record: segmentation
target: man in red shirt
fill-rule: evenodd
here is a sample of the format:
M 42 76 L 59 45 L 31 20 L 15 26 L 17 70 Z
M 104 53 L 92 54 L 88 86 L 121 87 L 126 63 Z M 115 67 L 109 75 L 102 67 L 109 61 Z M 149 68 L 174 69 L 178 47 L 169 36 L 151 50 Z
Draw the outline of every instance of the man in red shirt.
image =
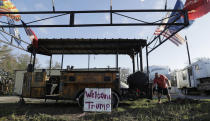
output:
M 169 89 L 171 85 L 170 84 L 167 77 L 163 75 L 156 73 L 155 72 L 155 76 L 153 84 L 153 88 L 154 88 L 156 83 L 158 88 L 157 90 L 158 92 L 158 103 L 161 103 L 161 99 L 160 101 L 162 94 L 167 96 L 169 103 L 171 100 L 171 99 L 168 89 L 168 87 Z

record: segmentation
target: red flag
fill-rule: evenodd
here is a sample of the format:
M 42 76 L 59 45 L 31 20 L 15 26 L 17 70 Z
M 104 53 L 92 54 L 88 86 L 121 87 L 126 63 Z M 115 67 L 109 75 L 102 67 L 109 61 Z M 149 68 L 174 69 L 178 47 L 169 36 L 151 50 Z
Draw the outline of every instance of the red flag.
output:
M 188 10 L 189 21 L 190 20 L 195 20 L 197 18 L 201 17 L 209 12 L 210 12 L 210 0 L 186 0 L 186 1 L 184 9 L 187 10 Z
M 36 35 L 33 30 L 29 27 L 27 27 L 27 26 L 21 19 L 22 24 L 26 27 L 24 27 L 26 33 L 29 37 L 32 42 L 32 45 L 36 48 L 38 48 L 38 39 Z

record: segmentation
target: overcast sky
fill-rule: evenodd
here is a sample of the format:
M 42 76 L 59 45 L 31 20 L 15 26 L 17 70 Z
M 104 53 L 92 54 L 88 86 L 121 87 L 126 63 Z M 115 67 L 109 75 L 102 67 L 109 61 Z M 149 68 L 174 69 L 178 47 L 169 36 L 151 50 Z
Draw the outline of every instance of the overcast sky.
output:
M 142 26 L 138 26 L 134 27 L 112 27 L 70 28 L 32 28 L 35 32 L 39 38 L 130 38 L 151 39 L 156 28 L 156 26 L 152 27 Z M 192 60 L 202 57 L 210 57 L 210 30 L 209 32 L 210 24 L 210 14 L 208 14 L 196 20 L 193 25 L 186 29 L 179 32 L 180 35 L 188 37 L 189 47 Z M 186 48 L 185 44 L 178 47 L 171 42 L 169 40 L 149 55 L 149 65 L 159 65 L 168 66 L 173 69 L 182 68 L 186 66 L 188 61 Z M 56 10 L 109 10 L 110 0 L 55 0 L 55 6 Z M 113 0 L 113 9 L 159 9 L 164 8 L 165 0 Z M 52 11 L 51 0 L 12 0 L 16 6 L 20 11 Z M 109 23 L 109 14 L 86 14 L 84 15 L 77 15 L 76 18 L 75 23 L 79 24 L 86 23 Z M 109 66 L 114 67 L 115 65 L 115 55 L 91 55 L 91 67 L 105 67 Z M 64 68 L 68 65 L 73 65 L 77 68 L 87 68 L 87 55 L 73 55 L 75 56 L 66 55 L 64 59 Z M 152 21 L 157 20 L 163 17 L 165 13 L 157 13 L 159 14 L 151 13 L 134 13 L 130 14 L 125 14 L 146 21 Z M 45 21 L 37 23 L 39 24 L 48 24 L 65 23 L 69 23 L 69 16 L 64 16 L 56 19 L 52 19 Z M 131 60 L 128 56 L 124 55 L 119 55 L 119 66 L 121 67 L 132 68 Z M 38 19 L 45 17 L 50 15 L 41 16 L 43 15 L 22 15 L 22 19 L 26 22 L 32 21 Z M 39 62 L 41 63 L 42 67 L 47 67 L 47 61 L 50 57 L 38 55 Z M 114 22 L 135 22 L 135 21 L 122 17 L 114 15 Z M 30 42 L 23 29 L 19 29 L 23 40 Z M 172 9 L 175 4 L 176 0 L 168 0 L 168 8 Z M 61 56 L 53 56 L 54 61 L 61 61 Z M 17 54 L 26 53 L 20 50 L 16 50 L 12 53 Z M 145 56 L 144 56 L 144 67 L 146 63 Z M 145 54 L 145 49 L 143 51 Z M 0 19 L 4 19 L 3 17 Z

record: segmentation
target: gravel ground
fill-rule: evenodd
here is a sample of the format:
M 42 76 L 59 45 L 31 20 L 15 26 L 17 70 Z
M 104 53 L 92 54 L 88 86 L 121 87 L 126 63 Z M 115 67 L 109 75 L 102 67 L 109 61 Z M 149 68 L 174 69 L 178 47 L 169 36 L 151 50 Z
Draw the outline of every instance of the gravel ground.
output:
M 176 94 L 171 94 L 171 97 L 174 98 L 184 98 L 195 99 L 199 100 L 200 99 L 210 99 L 210 96 L 198 96 L 192 95 L 194 96 L 190 95 Z M 0 103 L 17 103 L 19 101 L 19 97 L 17 96 L 0 96 Z M 35 102 L 33 103 L 38 102 L 44 102 L 44 99 L 35 99 L 25 98 L 24 100 L 27 102 Z M 56 101 L 52 100 L 47 100 L 47 103 L 53 103 Z M 163 98 L 166 98 L 164 95 Z M 68 102 L 66 101 L 61 101 L 64 102 Z M 154 98 L 156 98 L 155 96 Z
M 0 96 L 0 103 L 15 103 L 19 101 L 19 97 L 15 96 Z

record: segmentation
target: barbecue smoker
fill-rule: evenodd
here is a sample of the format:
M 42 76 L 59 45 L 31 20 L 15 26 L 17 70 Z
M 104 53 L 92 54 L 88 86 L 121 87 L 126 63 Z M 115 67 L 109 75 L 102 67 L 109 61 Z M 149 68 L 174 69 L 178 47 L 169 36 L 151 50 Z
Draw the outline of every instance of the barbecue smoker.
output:
M 102 40 L 87 40 L 83 39 L 79 40 L 71 40 L 73 39 L 65 40 L 57 40 L 39 39 L 39 48 L 35 51 L 39 54 L 48 55 L 52 58 L 52 54 L 117 54 L 130 54 L 134 67 L 133 69 L 134 73 L 128 77 L 129 89 L 120 89 L 120 72 L 118 67 L 114 68 L 97 68 L 91 69 L 92 68 L 83 69 L 75 69 L 69 66 L 65 69 L 55 70 L 50 69 L 46 70 L 34 70 L 33 65 L 35 64 L 31 64 L 28 69 L 28 72 L 22 72 L 23 77 L 21 77 L 16 74 L 16 83 L 22 86 L 15 86 L 18 93 L 18 87 L 19 89 L 19 94 L 22 98 L 32 98 L 61 100 L 76 100 L 80 106 L 84 106 L 83 105 L 84 92 L 85 88 L 111 88 L 112 92 L 112 106 L 117 107 L 120 100 L 127 99 L 136 99 L 140 97 L 148 97 L 150 92 L 149 89 L 148 79 L 145 73 L 139 71 L 135 73 L 135 62 L 134 58 L 137 54 L 137 57 L 141 47 L 146 45 L 146 40 L 127 40 L 120 39 Z M 67 50 L 58 51 L 62 49 L 66 49 Z M 63 64 L 63 57 L 61 62 Z M 66 45 L 66 48 L 62 47 Z M 57 50 L 53 49 L 57 47 Z M 75 49 L 68 49 L 73 48 Z M 118 66 L 118 59 L 117 64 Z
M 127 80 L 129 87 L 128 89 L 121 89 L 122 95 L 123 98 L 124 96 L 124 99 L 133 100 L 135 100 L 139 98 L 145 98 L 152 99 L 152 83 L 149 83 L 149 80 L 147 74 L 143 72 L 139 71 L 137 72 L 136 72 L 128 76 Z

